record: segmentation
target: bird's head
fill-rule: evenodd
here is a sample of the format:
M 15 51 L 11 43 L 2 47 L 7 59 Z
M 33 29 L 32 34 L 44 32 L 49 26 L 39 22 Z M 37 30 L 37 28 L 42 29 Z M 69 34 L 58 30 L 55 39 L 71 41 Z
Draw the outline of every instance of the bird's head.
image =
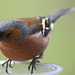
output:
M 28 31 L 28 27 L 26 23 L 22 20 L 16 19 L 12 19 L 14 20 L 7 20 L 1 23 L 0 24 L 0 40 L 1 42 L 5 42 L 15 44 L 15 43 L 19 45 L 28 35 L 29 34 Z

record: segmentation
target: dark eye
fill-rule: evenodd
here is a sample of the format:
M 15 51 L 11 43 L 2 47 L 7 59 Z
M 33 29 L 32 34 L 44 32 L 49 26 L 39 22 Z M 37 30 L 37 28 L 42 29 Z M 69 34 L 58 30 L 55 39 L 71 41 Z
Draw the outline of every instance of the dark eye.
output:
M 6 36 L 7 39 L 10 35 L 11 37 L 11 33 L 8 33 Z

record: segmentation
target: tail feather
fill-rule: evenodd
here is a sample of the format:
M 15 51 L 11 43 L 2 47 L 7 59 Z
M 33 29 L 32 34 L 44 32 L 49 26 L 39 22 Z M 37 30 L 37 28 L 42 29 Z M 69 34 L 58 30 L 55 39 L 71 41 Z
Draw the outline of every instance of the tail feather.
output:
M 66 14 L 70 12 L 75 11 L 75 8 L 71 8 L 69 9 L 64 9 L 60 10 L 55 13 L 51 15 L 45 16 L 48 17 L 50 19 L 51 23 L 54 23 L 55 22 Z

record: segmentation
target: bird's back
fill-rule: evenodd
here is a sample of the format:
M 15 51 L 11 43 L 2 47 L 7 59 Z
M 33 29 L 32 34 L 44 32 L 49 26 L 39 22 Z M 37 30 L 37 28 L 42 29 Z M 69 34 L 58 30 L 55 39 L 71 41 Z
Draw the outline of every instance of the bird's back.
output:
M 30 25 L 34 24 L 32 25 L 38 25 L 40 22 L 40 20 L 36 18 L 17 18 L 21 20 L 23 20 L 26 24 L 27 22 L 27 24 L 30 28 Z

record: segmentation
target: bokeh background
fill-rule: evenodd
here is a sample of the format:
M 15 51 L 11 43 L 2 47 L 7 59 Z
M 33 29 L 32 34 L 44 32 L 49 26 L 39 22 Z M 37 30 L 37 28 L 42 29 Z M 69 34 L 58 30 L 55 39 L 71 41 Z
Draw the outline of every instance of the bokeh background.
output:
M 58 21 L 56 22 L 51 35 L 51 40 L 49 45 L 45 51 L 44 55 L 44 59 L 40 61 L 44 63 L 49 63 L 59 65 L 63 67 L 63 72 L 59 75 L 75 75 L 75 12 L 73 12 L 69 14 L 64 17 Z M 28 17 L 43 16 L 49 14 L 51 14 L 57 11 L 58 10 L 65 8 L 68 8 L 75 7 L 75 0 L 0 0 L 0 22 L 4 21 L 4 20 L 16 18 L 23 17 Z M 4 57 L 0 52 L 0 60 L 5 60 L 8 58 Z

